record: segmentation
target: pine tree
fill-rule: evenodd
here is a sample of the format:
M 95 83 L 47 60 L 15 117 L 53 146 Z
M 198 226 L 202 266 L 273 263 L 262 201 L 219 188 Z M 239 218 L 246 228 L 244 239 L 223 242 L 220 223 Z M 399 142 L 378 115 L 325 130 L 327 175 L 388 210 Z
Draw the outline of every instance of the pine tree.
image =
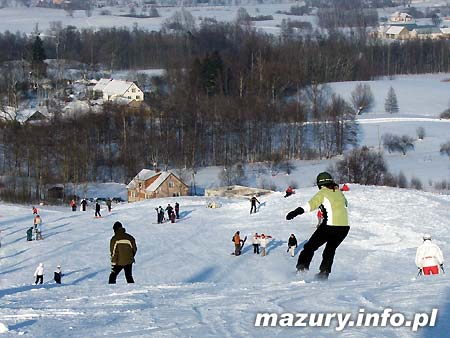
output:
M 41 38 L 38 36 L 36 36 L 35 40 L 32 47 L 32 59 L 33 63 L 42 63 L 46 58 L 45 50 Z
M 399 109 L 396 94 L 393 88 L 394 87 L 390 87 L 388 91 L 387 98 L 386 96 L 385 103 L 385 111 L 392 114 L 393 113 L 398 113 L 399 111 Z

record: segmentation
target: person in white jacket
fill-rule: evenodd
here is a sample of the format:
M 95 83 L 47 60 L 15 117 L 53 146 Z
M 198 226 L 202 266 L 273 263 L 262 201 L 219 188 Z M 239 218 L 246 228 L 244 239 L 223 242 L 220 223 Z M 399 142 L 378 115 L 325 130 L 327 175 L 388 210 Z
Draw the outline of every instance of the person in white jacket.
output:
M 254 252 L 254 254 L 259 254 L 260 237 L 258 234 L 259 233 L 255 233 L 253 237 L 253 243 L 252 241 Z
M 439 274 L 439 267 L 443 268 L 443 263 L 444 261 L 442 252 L 440 248 L 436 244 L 431 242 L 431 235 L 425 234 L 423 237 L 423 244 L 419 246 L 416 253 L 416 257 L 415 261 L 417 266 L 423 275 Z
M 266 248 L 267 244 L 270 240 L 272 237 L 267 235 L 261 234 L 260 238 L 259 242 L 260 241 L 261 252 L 261 256 L 265 256 L 266 254 Z
M 36 277 L 35 284 L 43 284 L 44 267 L 43 263 L 39 263 L 39 264 L 35 271 L 34 275 L 35 279 Z

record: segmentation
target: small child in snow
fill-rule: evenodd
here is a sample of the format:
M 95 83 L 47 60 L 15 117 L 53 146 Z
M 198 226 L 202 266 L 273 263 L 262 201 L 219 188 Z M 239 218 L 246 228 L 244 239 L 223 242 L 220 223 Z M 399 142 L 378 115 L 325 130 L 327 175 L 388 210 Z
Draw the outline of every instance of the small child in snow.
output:
M 61 270 L 61 266 L 59 265 L 58 265 L 55 270 L 54 273 L 54 280 L 57 284 L 61 284 L 61 279 L 63 275 Z
M 43 284 L 44 267 L 43 263 L 39 263 L 39 264 L 35 271 L 34 275 L 35 279 L 36 277 L 35 284 Z

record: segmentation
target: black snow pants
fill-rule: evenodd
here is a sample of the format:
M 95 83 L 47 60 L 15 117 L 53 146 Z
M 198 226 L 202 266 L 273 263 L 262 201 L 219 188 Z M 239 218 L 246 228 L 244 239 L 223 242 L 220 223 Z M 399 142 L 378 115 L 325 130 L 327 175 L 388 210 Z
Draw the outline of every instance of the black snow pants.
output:
M 331 269 L 333 262 L 336 249 L 346 237 L 350 229 L 350 226 L 336 226 L 320 225 L 305 245 L 299 256 L 297 264 L 297 269 L 308 269 L 315 252 L 321 246 L 326 243 L 326 245 L 322 255 L 322 260 L 319 270 L 323 272 L 331 273 Z
M 109 278 L 109 284 L 115 284 L 116 282 L 116 278 L 123 268 L 124 270 L 127 283 L 134 283 L 134 280 L 132 274 L 132 264 L 130 264 L 123 266 L 113 265 L 111 269 L 111 272 Z

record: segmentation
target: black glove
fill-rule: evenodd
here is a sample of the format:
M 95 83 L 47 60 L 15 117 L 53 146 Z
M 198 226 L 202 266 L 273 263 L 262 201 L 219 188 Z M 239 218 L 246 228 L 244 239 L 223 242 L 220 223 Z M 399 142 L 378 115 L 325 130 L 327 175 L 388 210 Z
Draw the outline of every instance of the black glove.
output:
M 291 220 L 295 217 L 304 213 L 304 209 L 301 207 L 299 207 L 294 210 L 290 212 L 286 215 L 286 220 Z

